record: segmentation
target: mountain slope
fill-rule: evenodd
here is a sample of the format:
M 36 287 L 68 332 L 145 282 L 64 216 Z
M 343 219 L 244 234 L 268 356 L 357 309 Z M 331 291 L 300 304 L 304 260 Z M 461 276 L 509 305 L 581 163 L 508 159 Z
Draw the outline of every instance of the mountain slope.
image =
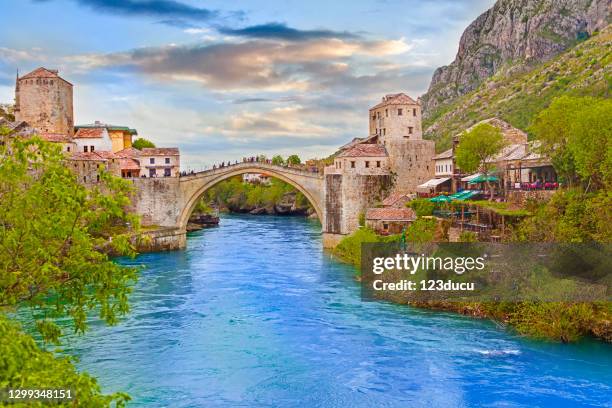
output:
M 435 110 L 457 98 L 476 89 L 484 80 L 501 71 L 505 71 L 509 74 L 528 70 L 570 48 L 578 41 L 588 38 L 593 32 L 604 28 L 610 21 L 612 2 L 608 0 L 498 0 L 493 7 L 484 13 L 468 26 L 461 38 L 456 58 L 450 65 L 438 68 L 434 74 L 428 92 L 421 98 L 423 105 L 425 118 L 433 114 Z
M 452 103 L 439 107 L 424 120 L 425 138 L 436 140 L 436 150 L 441 151 L 449 147 L 451 138 L 476 122 L 491 117 L 498 117 L 521 129 L 526 130 L 536 114 L 547 106 L 553 98 L 564 94 L 609 97 L 611 92 L 612 80 L 612 24 L 599 32 L 595 32 L 592 37 L 549 61 L 528 72 L 511 74 L 500 72 L 486 80 L 476 90 L 457 98 Z

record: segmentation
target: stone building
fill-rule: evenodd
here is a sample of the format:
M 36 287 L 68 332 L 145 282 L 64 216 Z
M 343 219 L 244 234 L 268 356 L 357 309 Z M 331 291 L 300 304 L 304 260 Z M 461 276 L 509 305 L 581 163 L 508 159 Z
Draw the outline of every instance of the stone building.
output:
M 392 193 L 402 197 L 416 192 L 418 185 L 434 176 L 433 158 L 435 153 L 435 142 L 422 139 L 421 105 L 405 94 L 399 93 L 384 96 L 381 102 L 370 109 L 368 117 L 369 136 L 355 139 L 340 148 L 334 159 L 334 163 L 325 168 L 327 202 L 326 206 L 326 232 L 338 234 L 349 234 L 359 227 L 358 218 L 370 208 L 381 202 Z
M 381 235 L 397 234 L 401 233 L 403 229 L 408 227 L 416 218 L 416 214 L 412 208 L 402 208 L 386 207 L 384 208 L 369 208 L 366 213 L 366 226 Z
M 395 176 L 395 191 L 406 193 L 416 192 L 417 186 L 432 177 L 434 173 L 432 160 L 435 154 L 435 142 L 422 139 L 421 104 L 403 93 L 385 95 L 380 102 L 369 110 L 369 124 L 370 138 L 376 138 L 377 142 L 385 146 L 389 155 L 389 165 L 392 172 Z
M 74 172 L 77 176 L 78 181 L 86 185 L 92 185 L 100 182 L 100 171 L 104 170 L 115 176 L 120 175 L 119 163 L 119 159 L 110 152 L 106 151 L 97 151 L 92 152 L 76 152 L 71 155 L 68 165 Z
M 17 76 L 15 92 L 15 104 L 14 113 L 16 121 L 24 121 L 40 132 L 45 132 L 64 135 L 71 137 L 74 131 L 73 100 L 73 85 L 59 76 L 57 70 L 51 70 L 41 67 L 21 77 Z

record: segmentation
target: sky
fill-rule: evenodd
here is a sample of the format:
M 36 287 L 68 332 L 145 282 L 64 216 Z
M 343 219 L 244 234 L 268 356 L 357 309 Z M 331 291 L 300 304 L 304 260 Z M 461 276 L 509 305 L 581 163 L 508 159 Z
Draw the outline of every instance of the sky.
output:
M 235 1 L 161 0 L 0 0 L 3 22 L 0 26 L 0 103 L 13 103 L 16 71 L 24 74 L 40 66 L 59 70 L 62 77 L 74 84 L 75 124 L 91 123 L 96 120 L 136 128 L 139 134 L 161 147 L 178 146 L 181 151 L 182 168 L 198 170 L 219 162 L 260 154 L 285 156 L 297 154 L 304 159 L 326 157 L 352 138 L 366 136 L 368 131 L 368 108 L 378 103 L 384 94 L 404 92 L 416 98 L 426 91 L 434 70 L 454 60 L 461 34 L 469 23 L 491 6 L 495 0 L 301 0 L 239 0 Z

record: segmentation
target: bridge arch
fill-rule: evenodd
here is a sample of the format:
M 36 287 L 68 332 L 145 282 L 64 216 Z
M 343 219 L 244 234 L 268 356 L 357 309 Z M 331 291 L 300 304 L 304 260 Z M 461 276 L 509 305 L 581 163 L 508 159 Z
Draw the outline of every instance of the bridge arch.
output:
M 180 182 L 184 197 L 184 204 L 179 216 L 178 222 L 180 229 L 185 230 L 189 219 L 198 202 L 207 190 L 219 183 L 232 177 L 248 173 L 264 173 L 290 184 L 305 196 L 313 207 L 322 225 L 324 224 L 323 199 L 323 178 L 317 174 L 289 168 L 262 163 L 252 162 L 247 162 L 181 177 Z

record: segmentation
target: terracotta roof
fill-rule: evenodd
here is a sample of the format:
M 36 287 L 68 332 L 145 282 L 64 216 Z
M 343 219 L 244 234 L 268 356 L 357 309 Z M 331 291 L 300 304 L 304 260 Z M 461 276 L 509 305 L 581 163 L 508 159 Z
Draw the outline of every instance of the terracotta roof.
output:
M 107 151 L 95 151 L 93 152 L 76 152 L 72 154 L 71 159 L 74 160 L 100 161 L 107 161 L 111 159 L 115 158 L 114 153 Z
M 115 156 L 121 158 L 139 158 L 141 155 L 141 151 L 133 147 L 129 147 L 115 153 Z
M 396 192 L 391 194 L 383 200 L 382 204 L 385 206 L 392 206 L 399 202 L 400 200 L 404 198 L 408 198 L 408 194 L 404 193 L 400 193 Z
M 416 215 L 413 209 L 409 208 L 369 208 L 366 213 L 366 219 L 370 220 L 407 221 L 412 221 L 416 219 Z
M 19 80 L 24 79 L 47 78 L 57 78 L 62 80 L 70 84 L 71 83 L 62 78 L 58 74 L 58 70 L 53 70 L 42 67 L 40 67 L 23 76 L 19 77 Z
M 453 154 L 453 149 L 451 148 L 434 156 L 433 160 L 443 159 L 452 158 Z
M 152 156 L 178 156 L 179 154 L 179 149 L 177 148 L 145 148 L 141 149 L 141 155 Z
M 58 143 L 62 143 L 62 142 L 66 143 L 71 141 L 70 137 L 68 135 L 59 133 L 45 132 L 41 132 L 40 137 L 46 141 L 51 142 Z
M 120 168 L 123 170 L 140 170 L 140 167 L 139 162 L 133 159 L 129 158 L 121 158 L 120 161 Z
M 338 157 L 387 157 L 388 155 L 386 150 L 384 146 L 379 144 L 358 144 L 342 152 Z
M 102 138 L 104 134 L 105 128 L 101 127 L 97 127 L 99 128 L 79 128 L 76 133 L 74 137 L 77 138 Z
M 409 96 L 403 93 L 398 93 L 396 94 L 391 94 L 385 95 L 382 99 L 382 101 L 370 109 L 371 110 L 379 108 L 384 106 L 391 105 L 417 105 L 418 103 L 413 99 Z

